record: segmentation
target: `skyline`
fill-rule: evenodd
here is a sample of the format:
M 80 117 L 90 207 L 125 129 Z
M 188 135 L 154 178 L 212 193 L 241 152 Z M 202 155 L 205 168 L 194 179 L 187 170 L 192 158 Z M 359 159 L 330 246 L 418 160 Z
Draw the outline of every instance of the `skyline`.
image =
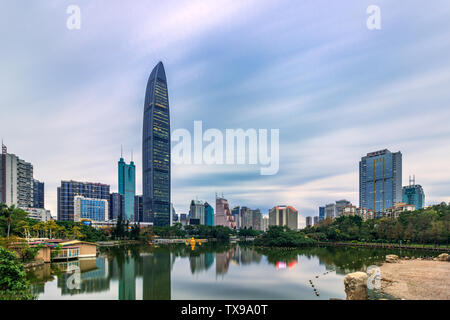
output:
M 370 31 L 365 28 L 367 1 L 321 6 L 322 1 L 301 4 L 291 1 L 262 1 L 205 3 L 197 1 L 178 2 L 174 11 L 172 2 L 161 4 L 137 2 L 135 7 L 125 11 L 117 1 L 91 3 L 79 1 L 83 22 L 80 30 L 70 31 L 65 28 L 65 4 L 50 2 L 38 5 L 19 1 L 0 4 L 0 11 L 9 13 L 14 19 L 0 21 L 5 38 L 5 48 L 0 54 L 0 64 L 5 75 L 0 80 L 1 134 L 10 152 L 33 164 L 35 178 L 45 183 L 46 208 L 56 215 L 56 189 L 62 180 L 98 182 L 109 184 L 113 193 L 117 191 L 116 163 L 123 143 L 126 153 L 135 149 L 134 159 L 140 159 L 143 89 L 152 67 L 160 60 L 164 62 L 170 85 L 170 101 L 172 129 L 185 128 L 192 132 L 193 121 L 202 120 L 206 128 L 280 128 L 280 171 L 276 176 L 261 177 L 255 167 L 172 165 L 172 197 L 176 212 L 185 214 L 191 200 L 197 198 L 214 204 L 214 192 L 224 193 L 232 208 L 237 205 L 260 209 L 265 214 L 276 205 L 294 205 L 302 217 L 318 215 L 318 207 L 340 199 L 358 203 L 358 160 L 369 152 L 385 149 L 402 151 L 403 157 L 403 186 L 408 185 L 407 176 L 415 174 L 426 193 L 426 205 L 443 201 L 450 202 L 450 169 L 447 164 L 450 154 L 449 108 L 450 58 L 444 53 L 450 50 L 449 23 L 450 4 L 441 0 L 431 4 L 420 3 L 424 17 L 417 17 L 417 1 L 412 1 L 407 7 L 379 0 L 383 22 L 381 31 Z M 136 162 L 136 194 L 142 194 L 142 162 Z

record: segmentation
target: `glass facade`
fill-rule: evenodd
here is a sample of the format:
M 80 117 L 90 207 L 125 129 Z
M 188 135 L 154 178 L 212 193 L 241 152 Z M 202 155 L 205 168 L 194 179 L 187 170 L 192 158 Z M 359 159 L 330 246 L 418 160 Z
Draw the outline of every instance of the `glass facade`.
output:
M 379 215 L 389 208 L 393 207 L 396 202 L 401 202 L 402 178 L 402 156 L 401 152 L 392 153 L 386 149 L 379 151 L 370 153 L 361 159 L 360 164 L 360 207 L 373 210 L 375 215 Z
M 110 198 L 110 186 L 105 184 L 84 182 L 70 181 L 61 181 L 61 186 L 57 188 L 58 208 L 57 219 L 61 221 L 74 221 L 74 197 L 78 195 L 86 198 L 97 199 L 104 199 L 108 201 Z
M 74 221 L 78 222 L 82 219 L 88 219 L 94 221 L 108 221 L 108 201 L 103 199 L 97 199 L 85 198 L 81 196 L 74 196 Z
M 143 222 L 152 222 L 156 226 L 164 226 L 170 224 L 170 131 L 170 121 L 168 93 L 166 76 L 163 64 L 159 62 L 152 72 L 149 78 L 146 91 L 144 111 L 143 136 L 143 145 L 142 149 L 143 159 Z
M 206 202 L 204 205 L 205 207 L 205 225 L 210 226 L 214 226 L 214 211 L 213 207 Z
M 319 221 L 323 221 L 325 218 L 325 207 L 319 207 Z
M 402 192 L 402 202 L 403 202 L 407 204 L 415 205 L 417 210 L 419 209 L 423 209 L 425 204 L 425 195 L 423 189 L 421 185 L 409 185 L 411 186 L 407 186 L 403 187 Z
M 134 216 L 135 186 L 136 185 L 135 178 L 135 166 L 133 161 L 130 162 L 130 164 L 126 164 L 123 158 L 120 158 L 118 165 L 118 186 L 119 192 L 123 197 L 123 219 L 125 220 L 132 221 Z
M 37 180 L 34 180 L 33 187 L 33 207 L 35 208 L 39 208 L 43 209 L 44 207 L 44 183 Z
M 122 195 L 118 193 L 112 193 L 110 194 L 109 207 L 109 220 L 117 220 L 121 215 L 123 218 L 124 207 L 124 203 L 123 199 L 124 199 L 123 195 Z

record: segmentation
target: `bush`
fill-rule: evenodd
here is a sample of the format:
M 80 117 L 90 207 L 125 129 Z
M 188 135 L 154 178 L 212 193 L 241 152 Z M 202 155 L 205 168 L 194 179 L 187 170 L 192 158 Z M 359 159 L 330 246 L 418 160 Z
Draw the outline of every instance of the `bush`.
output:
M 24 270 L 23 264 L 18 261 L 14 253 L 6 249 L 0 247 L 0 300 L 30 300 L 35 298 L 31 293 L 29 283 L 26 279 L 26 274 Z

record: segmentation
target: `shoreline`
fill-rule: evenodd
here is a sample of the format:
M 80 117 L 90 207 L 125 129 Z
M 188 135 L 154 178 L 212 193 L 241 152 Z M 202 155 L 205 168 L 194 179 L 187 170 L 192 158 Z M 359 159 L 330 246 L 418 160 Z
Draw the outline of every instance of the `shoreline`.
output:
M 395 263 L 385 263 L 380 267 L 381 271 L 381 287 L 382 291 L 396 298 L 408 300 L 450 300 L 450 263 L 446 261 L 427 260 L 417 259 L 411 260 L 399 260 Z

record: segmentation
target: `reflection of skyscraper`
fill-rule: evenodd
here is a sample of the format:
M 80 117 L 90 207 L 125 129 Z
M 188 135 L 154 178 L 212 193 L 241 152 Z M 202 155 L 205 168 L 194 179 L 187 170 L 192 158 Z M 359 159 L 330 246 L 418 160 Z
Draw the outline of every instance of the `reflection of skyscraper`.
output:
M 171 187 L 170 182 L 170 120 L 167 81 L 163 64 L 160 61 L 152 71 L 147 84 L 144 109 L 142 154 L 143 158 L 143 200 L 144 222 L 152 222 L 157 226 L 164 226 L 170 224 L 170 191 Z
M 234 248 L 231 249 L 225 252 L 215 254 L 216 258 L 216 276 L 219 275 L 223 275 L 227 273 L 228 271 L 229 265 L 232 258 L 234 254 Z
M 127 257 L 124 262 L 122 266 L 121 272 L 121 276 L 119 280 L 119 300 L 136 300 L 136 285 L 135 262 L 133 257 Z
M 143 256 L 143 300 L 171 300 L 171 253 L 167 251 L 157 250 L 152 254 Z

